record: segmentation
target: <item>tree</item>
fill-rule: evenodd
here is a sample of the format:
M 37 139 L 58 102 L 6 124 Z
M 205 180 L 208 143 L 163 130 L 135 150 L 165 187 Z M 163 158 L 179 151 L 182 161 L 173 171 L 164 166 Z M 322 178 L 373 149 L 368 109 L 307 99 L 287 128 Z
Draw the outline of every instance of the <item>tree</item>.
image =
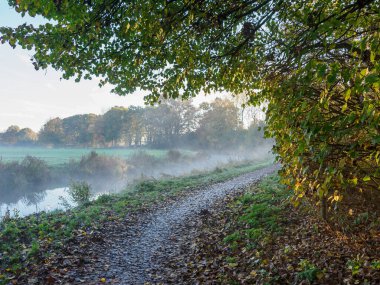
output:
M 17 135 L 17 143 L 22 144 L 31 144 L 35 143 L 38 139 L 38 134 L 29 128 L 24 128 L 20 130 Z
M 25 128 L 21 129 L 18 126 L 12 125 L 4 133 L 0 133 L 0 142 L 7 144 L 15 145 L 16 144 L 32 144 L 36 142 L 38 138 L 38 136 L 34 131 L 29 128 Z
M 241 129 L 242 125 L 240 120 L 239 109 L 235 107 L 232 101 L 228 100 L 224 100 L 217 98 L 213 103 L 202 103 L 200 107 L 201 111 L 199 126 L 196 132 L 202 147 L 217 148 L 228 148 L 235 147 L 238 142 L 235 140 L 239 138 L 237 136 L 237 131 Z
M 77 115 L 65 118 L 62 121 L 63 128 L 65 139 L 65 145 L 82 145 L 89 146 L 95 144 L 95 129 L 96 121 L 98 120 L 98 116 L 93 114 L 86 114 L 84 115 Z
M 102 116 L 101 125 L 102 134 L 104 137 L 106 142 L 111 143 L 112 147 L 119 143 L 125 140 L 124 133 L 125 135 L 125 130 L 128 126 L 127 127 L 128 121 L 128 109 L 123 107 L 113 107 Z
M 145 108 L 145 127 L 147 143 L 154 146 L 163 147 L 172 147 L 180 144 L 182 139 L 184 139 L 187 134 L 195 130 L 197 126 L 196 109 L 192 104 L 191 101 L 183 101 L 181 102 L 173 100 L 164 100 L 157 106 Z
M 41 129 L 39 133 L 39 142 L 43 144 L 52 145 L 56 146 L 64 144 L 64 133 L 63 124 L 61 119 L 57 117 L 58 118 L 51 119 L 46 123 L 44 125 Z
M 125 134 L 127 138 L 128 142 L 128 146 L 133 144 L 136 146 L 141 146 L 143 142 L 145 132 L 144 111 L 145 111 L 142 107 L 130 106 L 128 110 L 128 125 L 129 127 L 125 130 Z
M 202 91 L 206 93 L 223 90 L 236 94 L 246 93 L 251 104 L 268 101 L 266 134 L 276 138 L 276 148 L 283 166 L 283 181 L 295 188 L 297 198 L 310 193 L 324 201 L 328 198 L 339 202 L 343 189 L 380 189 L 380 97 L 380 48 L 380 2 L 375 0 L 310 1 L 270 0 L 227 0 L 222 2 L 213 0 L 197 1 L 160 1 L 146 0 L 138 1 L 108 0 L 76 1 L 8 0 L 20 13 L 39 14 L 53 21 L 38 27 L 23 25 L 16 28 L 0 28 L 1 41 L 35 50 L 33 60 L 36 69 L 50 66 L 63 71 L 63 78 L 88 79 L 95 75 L 104 78 L 101 84 L 112 83 L 117 94 L 127 94 L 139 88 L 152 92 L 146 98 L 148 102 L 156 102 L 161 98 L 189 98 Z
M 18 134 L 20 130 L 20 127 L 15 125 L 9 126 L 5 133 L 2 134 L 2 141 L 7 144 L 16 144 L 18 140 Z

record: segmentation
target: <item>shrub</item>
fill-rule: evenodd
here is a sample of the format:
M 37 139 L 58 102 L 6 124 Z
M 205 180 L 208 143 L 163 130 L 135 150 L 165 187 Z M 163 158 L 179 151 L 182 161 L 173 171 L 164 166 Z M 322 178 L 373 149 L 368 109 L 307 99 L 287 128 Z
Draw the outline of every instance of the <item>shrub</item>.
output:
M 152 155 L 151 155 L 144 151 L 139 151 L 128 158 L 128 164 L 132 165 L 136 167 L 144 168 L 146 167 L 150 168 L 154 166 L 158 161 L 158 159 Z
M 68 193 L 72 201 L 76 203 L 81 206 L 86 204 L 90 202 L 91 192 L 91 187 L 87 182 L 81 181 L 79 182 L 72 182 L 68 190 Z
M 49 169 L 46 162 L 38 158 L 30 156 L 26 156 L 21 163 L 21 168 L 24 176 L 25 176 L 27 183 L 41 184 L 45 183 L 49 180 L 50 176 L 50 175 Z
M 0 194 L 4 200 L 3 201 L 15 203 L 19 199 L 26 194 L 28 194 L 41 191 L 51 179 L 51 170 L 43 160 L 31 156 L 27 156 L 20 162 L 0 162 Z
M 120 177 L 126 172 L 127 166 L 125 161 L 116 157 L 112 157 L 104 155 L 100 155 L 94 151 L 93 151 L 87 155 L 83 156 L 79 162 L 71 161 L 69 165 L 69 172 L 72 177 L 84 177 L 88 178 L 101 176 L 107 178 L 111 178 Z
M 182 156 L 180 152 L 177 150 L 169 150 L 167 153 L 167 160 L 170 162 L 178 162 Z

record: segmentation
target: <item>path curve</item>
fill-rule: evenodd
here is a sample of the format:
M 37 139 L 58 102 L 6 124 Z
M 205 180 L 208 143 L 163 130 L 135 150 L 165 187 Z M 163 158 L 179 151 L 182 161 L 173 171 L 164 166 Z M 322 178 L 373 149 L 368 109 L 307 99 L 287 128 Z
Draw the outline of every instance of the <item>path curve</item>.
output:
M 156 273 L 160 265 L 160 259 L 164 259 L 181 251 L 178 240 L 181 239 L 181 232 L 186 226 L 186 220 L 196 216 L 203 212 L 207 212 L 213 205 L 217 201 L 224 198 L 229 192 L 240 190 L 245 187 L 256 182 L 262 178 L 278 169 L 278 166 L 273 165 L 268 167 L 244 174 L 227 181 L 211 185 L 194 194 L 181 199 L 165 207 L 147 214 L 140 220 L 136 223 L 128 228 L 127 232 L 122 232 L 111 239 L 108 251 L 103 253 L 101 260 L 106 263 L 108 270 L 102 274 L 108 280 L 113 280 L 113 284 L 145 284 L 151 282 L 155 283 L 149 273 L 153 268 Z

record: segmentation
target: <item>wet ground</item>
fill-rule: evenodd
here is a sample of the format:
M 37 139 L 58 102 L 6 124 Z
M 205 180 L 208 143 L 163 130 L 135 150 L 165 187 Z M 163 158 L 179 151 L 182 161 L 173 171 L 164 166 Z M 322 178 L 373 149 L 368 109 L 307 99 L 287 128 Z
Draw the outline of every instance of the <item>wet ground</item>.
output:
M 120 228 L 110 228 L 106 243 L 97 249 L 98 257 L 95 265 L 87 266 L 91 271 L 82 271 L 77 279 L 77 283 L 96 284 L 102 282 L 114 284 L 166 284 L 164 275 L 170 274 L 162 264 L 174 257 L 183 254 L 191 247 L 191 241 L 196 229 L 196 220 L 205 219 L 209 210 L 217 206 L 218 202 L 230 193 L 241 192 L 250 185 L 276 170 L 278 166 L 271 166 L 251 173 L 245 174 L 224 182 L 215 184 L 196 191 L 192 194 L 158 208 L 150 212 L 138 216 L 133 222 Z

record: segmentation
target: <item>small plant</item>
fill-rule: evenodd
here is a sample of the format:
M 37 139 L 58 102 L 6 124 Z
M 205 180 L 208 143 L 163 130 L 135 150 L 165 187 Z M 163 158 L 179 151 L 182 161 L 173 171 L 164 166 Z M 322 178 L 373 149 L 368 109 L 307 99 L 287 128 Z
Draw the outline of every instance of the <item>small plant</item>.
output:
M 237 240 L 241 239 L 240 233 L 239 232 L 235 232 L 235 233 L 229 235 L 225 237 L 223 241 L 226 243 L 230 243 L 235 241 L 239 241 Z
M 2 222 L 5 223 L 6 223 L 11 220 L 11 216 L 9 208 L 7 208 L 2 218 Z
M 106 203 L 108 203 L 112 201 L 112 196 L 108 194 L 104 194 L 100 195 L 97 199 L 96 202 L 101 204 Z
M 223 171 L 223 169 L 219 167 L 216 167 L 215 169 L 215 173 L 222 173 Z
M 301 270 L 297 275 L 299 279 L 303 280 L 307 280 L 310 282 L 312 282 L 316 280 L 321 278 L 323 273 L 313 264 L 309 261 L 304 259 L 303 259 L 299 262 L 299 266 Z
M 141 182 L 136 185 L 136 190 L 139 192 L 151 192 L 157 190 L 156 187 L 156 183 L 158 183 L 154 180 L 146 180 Z
M 367 212 L 363 212 L 365 213 L 360 213 L 355 219 L 354 221 L 354 225 L 358 225 L 360 224 L 367 223 L 369 219 L 369 213 Z
M 357 275 L 360 271 L 362 267 L 363 262 L 362 261 L 358 255 L 356 258 L 348 261 L 347 263 L 348 269 L 350 269 L 353 277 L 354 276 Z
M 229 263 L 236 263 L 236 258 L 235 257 L 227 256 L 226 258 L 226 262 Z
M 91 192 L 91 187 L 88 183 L 84 181 L 79 181 L 81 182 L 72 182 L 68 190 L 68 193 L 72 201 L 76 203 L 81 206 L 89 203 L 90 202 Z
M 286 245 L 284 249 L 284 254 L 288 254 L 292 252 L 292 247 L 291 247 L 287 245 Z
M 375 270 L 380 270 L 380 260 L 374 260 L 371 264 L 371 268 Z
M 38 253 L 40 248 L 38 242 L 34 241 L 33 241 L 31 245 L 31 247 L 29 251 L 29 255 L 32 256 L 36 256 Z
M 246 233 L 248 237 L 248 238 L 254 241 L 258 241 L 263 236 L 264 232 L 262 228 L 253 228 L 246 230 Z

